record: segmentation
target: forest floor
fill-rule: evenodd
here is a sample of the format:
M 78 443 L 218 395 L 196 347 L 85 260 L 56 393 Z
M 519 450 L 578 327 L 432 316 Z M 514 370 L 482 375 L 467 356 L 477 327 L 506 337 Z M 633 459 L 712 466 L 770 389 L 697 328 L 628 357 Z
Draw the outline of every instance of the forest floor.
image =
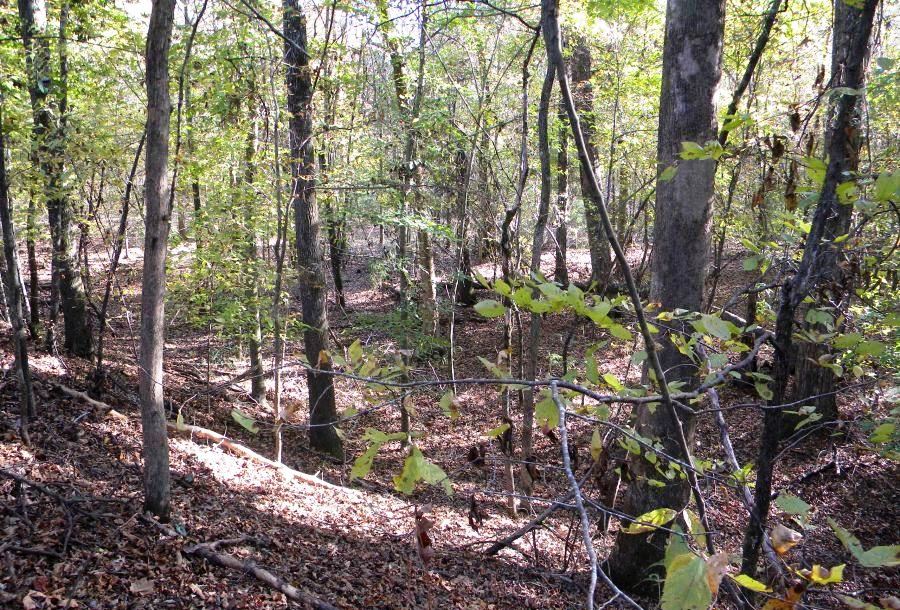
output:
M 452 422 L 438 406 L 441 389 L 412 394 L 421 451 L 452 476 L 454 495 L 449 497 L 438 487 L 419 487 L 411 497 L 393 491 L 392 477 L 400 472 L 405 451 L 398 442 L 384 445 L 365 480 L 349 482 L 350 465 L 365 448 L 361 433 L 370 426 L 388 432 L 400 429 L 396 408 L 359 417 L 345 424 L 347 463 L 337 463 L 309 450 L 304 427 L 305 384 L 301 368 L 284 370 L 285 399 L 298 407 L 284 434 L 286 465 L 351 489 L 342 491 L 307 482 L 234 455 L 219 444 L 175 434 L 170 441 L 173 478 L 173 522 L 164 527 L 141 516 L 141 442 L 135 359 L 140 263 L 133 253 L 120 270 L 121 301 L 113 315 L 108 347 L 110 374 L 103 391 L 94 396 L 125 417 L 114 417 L 60 391 L 54 383 L 85 391 L 89 363 L 57 354 L 33 353 L 40 416 L 30 427 L 32 446 L 23 446 L 16 433 L 18 403 L 7 328 L 0 346 L 0 468 L 19 479 L 0 474 L 0 608 L 277 608 L 289 605 L 284 595 L 243 572 L 215 566 L 187 551 L 193 545 L 249 536 L 220 550 L 264 568 L 308 594 L 341 608 L 583 608 L 588 572 L 574 512 L 560 510 L 541 527 L 491 558 L 482 551 L 526 521 L 506 516 L 498 448 L 491 444 L 485 469 L 470 467 L 466 452 L 501 422 L 497 389 L 477 386 L 460 389 L 460 417 Z M 848 564 L 841 585 L 807 596 L 807 608 L 838 608 L 837 590 L 874 600 L 900 589 L 900 569 L 866 571 L 855 565 L 824 521 L 830 515 L 869 546 L 900 543 L 898 466 L 865 449 L 862 436 L 850 425 L 817 432 L 784 449 L 774 485 L 813 504 L 812 527 L 787 559 L 795 566 Z M 215 389 L 248 367 L 237 347 L 191 323 L 186 309 L 172 302 L 166 349 L 167 397 L 186 423 L 214 430 L 272 457 L 272 413 L 248 400 L 249 384 Z M 395 352 L 396 291 L 372 286 L 367 259 L 353 257 L 347 266 L 347 309 L 329 312 L 335 336 L 345 347 L 355 340 L 387 359 Z M 501 324 L 464 309 L 457 311 L 457 377 L 485 377 L 478 355 L 494 362 L 501 342 Z M 585 347 L 604 339 L 601 331 L 560 315 L 546 319 L 542 375 L 560 374 L 564 340 L 572 332 L 568 366 L 577 366 Z M 711 482 L 705 490 L 719 547 L 738 555 L 747 516 L 732 488 Z M 559 445 L 538 432 L 535 457 L 543 466 L 534 494 L 552 500 L 568 490 L 559 466 Z M 753 461 L 762 419 L 757 409 L 728 410 L 726 416 L 739 461 Z M 614 344 L 597 354 L 601 370 L 636 383 L 641 370 L 630 363 L 630 349 Z M 431 522 L 434 559 L 424 567 L 414 545 L 415 507 L 424 507 Z M 719 432 L 710 415 L 699 420 L 696 452 L 702 456 L 721 460 Z M 340 410 L 365 406 L 363 384 L 338 378 L 336 388 Z M 848 420 L 870 407 L 862 390 L 843 392 L 839 403 Z M 446 378 L 447 362 L 415 362 L 413 379 Z M 755 402 L 755 395 L 736 385 L 723 390 L 722 405 Z M 599 556 L 606 557 L 619 527 L 614 520 L 608 532 L 594 532 Z M 261 431 L 254 435 L 236 424 L 230 413 L 235 407 L 256 418 Z M 592 428 L 575 422 L 569 433 L 577 446 L 588 447 Z M 746 278 L 733 269 L 723 280 L 721 295 L 740 286 Z M 473 498 L 486 519 L 476 531 L 466 518 Z M 587 254 L 574 251 L 571 266 L 585 273 Z M 290 341 L 286 362 L 298 359 L 301 341 Z M 788 516 L 775 509 L 772 522 L 790 525 Z M 624 421 L 622 409 L 613 408 L 612 417 Z M 598 600 L 610 599 L 601 582 Z M 582 448 L 582 472 L 590 459 Z

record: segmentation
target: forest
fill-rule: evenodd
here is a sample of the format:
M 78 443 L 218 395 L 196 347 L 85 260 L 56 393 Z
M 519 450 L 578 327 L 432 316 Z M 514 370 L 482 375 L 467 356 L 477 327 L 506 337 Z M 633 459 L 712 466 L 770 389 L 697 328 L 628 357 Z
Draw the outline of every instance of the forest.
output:
M 900 4 L 877 0 L 0 0 L 0 607 L 15 609 L 263 608 L 899 610 L 900 598 Z

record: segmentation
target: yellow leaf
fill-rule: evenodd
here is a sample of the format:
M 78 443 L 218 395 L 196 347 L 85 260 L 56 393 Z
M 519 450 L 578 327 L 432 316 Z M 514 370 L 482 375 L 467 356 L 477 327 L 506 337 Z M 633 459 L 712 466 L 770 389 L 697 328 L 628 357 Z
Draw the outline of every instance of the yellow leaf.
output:
M 800 570 L 799 574 L 814 584 L 822 585 L 842 582 L 843 578 L 844 563 L 829 569 L 815 563 L 811 570 Z
M 595 428 L 593 432 L 591 440 L 590 449 L 591 456 L 594 462 L 599 462 L 603 447 L 602 444 L 602 440 L 598 428 Z
M 771 598 L 763 607 L 762 610 L 796 610 L 797 606 L 806 590 L 806 583 L 799 583 L 792 586 L 786 593 L 784 599 Z
M 779 524 L 771 531 L 771 538 L 773 547 L 779 555 L 783 555 L 800 542 L 802 538 L 802 534 Z

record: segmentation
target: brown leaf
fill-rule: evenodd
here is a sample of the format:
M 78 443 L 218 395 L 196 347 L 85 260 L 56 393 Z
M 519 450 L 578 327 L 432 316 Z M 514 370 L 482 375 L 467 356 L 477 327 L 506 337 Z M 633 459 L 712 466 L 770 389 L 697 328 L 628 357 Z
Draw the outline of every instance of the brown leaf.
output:
M 773 548 L 779 555 L 783 555 L 799 543 L 802 539 L 802 534 L 791 529 L 781 524 L 777 524 L 771 533 L 771 537 Z
M 132 582 L 129 589 L 131 593 L 140 594 L 149 594 L 155 592 L 155 582 L 147 578 L 143 578 Z
M 715 554 L 707 560 L 706 567 L 706 579 L 713 596 L 717 595 L 719 586 L 727 570 L 729 563 L 728 555 L 725 551 Z

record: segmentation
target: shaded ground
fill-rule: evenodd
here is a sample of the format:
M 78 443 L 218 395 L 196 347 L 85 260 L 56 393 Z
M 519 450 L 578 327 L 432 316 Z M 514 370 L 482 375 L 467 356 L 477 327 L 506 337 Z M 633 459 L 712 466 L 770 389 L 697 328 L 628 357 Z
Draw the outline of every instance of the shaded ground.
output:
M 0 354 L 5 375 L 0 382 L 0 466 L 45 487 L 60 498 L 10 480 L 1 480 L 0 605 L 30 608 L 253 608 L 286 606 L 283 595 L 247 576 L 180 553 L 185 546 L 248 534 L 260 540 L 224 550 L 257 563 L 311 594 L 343 608 L 581 608 L 587 577 L 574 514 L 564 511 L 493 559 L 482 556 L 487 545 L 521 524 L 505 515 L 498 450 L 491 444 L 486 469 L 469 467 L 465 452 L 501 422 L 498 390 L 479 386 L 461 389 L 461 418 L 450 421 L 438 406 L 441 389 L 422 391 L 411 396 L 421 450 L 452 476 L 455 495 L 421 486 L 411 498 L 394 492 L 391 478 L 399 472 L 406 451 L 396 442 L 383 447 L 366 481 L 349 483 L 350 464 L 366 447 L 360 436 L 368 426 L 391 432 L 399 429 L 399 411 L 393 406 L 345 423 L 348 464 L 337 464 L 308 450 L 305 438 L 305 383 L 299 368 L 285 368 L 285 399 L 298 408 L 285 433 L 285 462 L 292 467 L 356 489 L 350 496 L 281 476 L 208 443 L 173 437 L 171 444 L 175 525 L 181 535 L 171 536 L 141 519 L 140 441 L 133 313 L 140 294 L 134 252 L 123 268 L 107 346 L 112 374 L 100 398 L 131 419 L 104 417 L 85 404 L 41 385 L 38 420 L 31 429 L 33 447 L 22 447 L 15 433 L 17 403 L 6 331 Z M 868 545 L 898 543 L 898 468 L 866 450 L 861 436 L 846 425 L 847 435 L 817 434 L 784 453 L 775 489 L 794 493 L 815 506 L 812 530 L 789 558 L 795 566 L 849 564 L 840 588 L 873 600 L 898 587 L 898 570 L 859 570 L 824 523 L 832 515 Z M 171 307 L 166 367 L 172 416 L 179 410 L 186 422 L 228 434 L 267 456 L 272 456 L 272 412 L 250 403 L 245 386 L 210 391 L 248 366 L 239 349 L 189 322 L 188 312 L 176 302 Z M 387 361 L 396 353 L 396 295 L 371 282 L 371 258 L 353 257 L 346 271 L 348 311 L 331 311 L 332 327 L 344 347 L 357 339 Z M 562 315 L 545 318 L 540 376 L 561 374 L 563 349 L 569 334 L 568 367 L 583 366 L 584 348 L 607 338 L 602 331 Z M 476 356 L 495 361 L 502 337 L 499 323 L 463 309 L 457 312 L 457 377 L 483 377 L 486 373 Z M 732 488 L 720 481 L 706 486 L 719 545 L 736 554 L 747 517 Z M 566 491 L 556 443 L 538 432 L 535 446 L 542 471 L 534 493 L 550 500 Z M 755 457 L 761 418 L 756 408 L 728 411 L 727 418 L 739 460 L 744 464 Z M 82 389 L 87 363 L 39 352 L 33 362 L 39 377 Z M 631 348 L 616 341 L 598 353 L 601 370 L 637 384 L 641 370 L 630 363 Z M 413 544 L 414 506 L 430 505 L 436 559 L 424 568 Z M 717 429 L 709 416 L 699 422 L 697 454 L 721 460 Z M 365 407 L 363 384 L 337 380 L 339 409 Z M 414 379 L 446 378 L 447 364 L 438 351 L 429 362 L 417 361 L 411 374 Z M 587 469 L 590 426 L 575 422 L 570 436 L 581 449 L 581 474 Z M 864 410 L 866 396 L 860 392 L 843 394 L 840 405 L 848 420 Z M 235 424 L 229 413 L 235 406 L 256 418 L 261 431 L 255 436 Z M 736 385 L 723 391 L 723 405 L 756 402 L 755 395 Z M 732 270 L 723 279 L 718 292 L 726 296 L 752 279 Z M 466 520 L 472 496 L 488 518 L 476 532 Z M 609 533 L 595 532 L 599 555 L 605 556 L 619 528 L 615 521 Z M 586 253 L 574 252 L 570 259 L 576 280 L 586 275 Z M 811 607 L 840 607 L 832 594 L 811 595 Z M 299 359 L 299 341 L 292 340 L 286 361 Z M 625 422 L 628 411 L 614 406 L 611 416 Z M 838 467 L 814 472 L 834 459 Z M 552 255 L 542 261 L 550 272 Z M 776 512 L 775 522 L 790 523 Z M 635 266 L 641 253 L 631 252 Z M 490 265 L 480 268 L 490 278 Z

